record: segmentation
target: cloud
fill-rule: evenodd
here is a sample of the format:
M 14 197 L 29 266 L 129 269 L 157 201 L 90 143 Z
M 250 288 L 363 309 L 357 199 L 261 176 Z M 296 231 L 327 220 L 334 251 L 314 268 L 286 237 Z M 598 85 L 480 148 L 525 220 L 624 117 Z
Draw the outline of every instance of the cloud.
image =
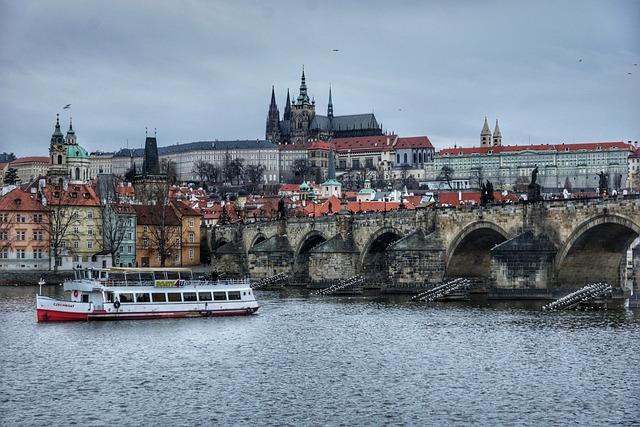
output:
M 640 5 L 635 1 L 603 2 L 397 2 L 335 2 L 287 1 L 274 4 L 255 1 L 116 2 L 0 2 L 0 127 L 5 134 L 0 149 L 23 155 L 46 154 L 56 112 L 70 102 L 80 144 L 93 151 L 143 145 L 145 126 L 158 128 L 160 145 L 206 139 L 263 138 L 271 85 L 275 84 L 281 113 L 288 87 L 296 97 L 301 67 L 304 63 L 310 92 L 316 98 L 318 111 L 325 113 L 329 83 L 332 87 L 336 115 L 373 111 L 386 128 L 403 135 L 427 134 L 438 147 L 477 144 L 484 115 L 499 119 L 506 144 L 636 139 L 640 132 L 638 99 L 640 71 L 632 64 L 640 62 Z

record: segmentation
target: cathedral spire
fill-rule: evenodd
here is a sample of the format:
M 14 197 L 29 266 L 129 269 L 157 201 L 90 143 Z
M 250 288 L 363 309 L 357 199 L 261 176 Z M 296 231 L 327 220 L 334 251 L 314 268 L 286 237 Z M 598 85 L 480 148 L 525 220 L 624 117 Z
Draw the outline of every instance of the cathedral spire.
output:
M 490 146 L 491 144 L 492 136 L 491 131 L 488 125 L 488 121 L 486 115 L 485 117 L 484 124 L 480 135 L 481 137 L 481 146 Z
M 275 142 L 279 141 L 279 124 L 280 120 L 279 111 L 276 103 L 275 96 L 275 90 L 273 85 L 270 104 L 267 117 L 266 126 L 265 139 Z
M 304 69 L 303 65 L 302 72 L 300 90 L 299 97 L 298 95 L 297 101 L 297 105 L 308 105 L 310 104 L 310 100 L 307 91 L 306 81 Z
M 277 108 L 277 106 L 275 98 L 275 89 L 273 85 L 272 86 L 272 91 L 270 105 L 270 109 L 275 108 Z
M 496 146 L 500 146 L 502 142 L 502 137 L 497 118 L 493 134 L 493 145 Z
M 283 119 L 285 120 L 289 120 L 291 115 L 291 105 L 289 89 L 287 89 L 287 95 L 286 102 Z
M 331 85 L 329 88 L 329 98 L 327 111 L 327 115 L 329 118 L 333 118 L 333 107 L 332 98 Z

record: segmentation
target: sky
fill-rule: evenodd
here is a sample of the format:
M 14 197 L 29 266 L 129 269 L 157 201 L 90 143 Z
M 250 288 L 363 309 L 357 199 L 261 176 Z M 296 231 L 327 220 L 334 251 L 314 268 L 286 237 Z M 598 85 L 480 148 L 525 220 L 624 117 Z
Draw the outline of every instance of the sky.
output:
M 287 87 L 297 97 L 303 64 L 310 95 L 315 98 L 317 111 L 324 115 L 331 84 L 335 115 L 373 112 L 386 131 L 404 136 L 427 135 L 436 148 L 477 145 L 485 115 L 492 126 L 498 118 L 505 145 L 640 140 L 640 1 L 473 1 L 243 1 L 22 1 L 0 0 L 0 130 L 0 151 L 15 152 L 17 156 L 46 155 L 57 112 L 66 130 L 71 115 L 80 145 L 91 151 L 144 146 L 145 128 L 157 133 L 159 146 L 203 140 L 263 139 L 270 92 L 274 84 L 279 108 L 283 113 Z

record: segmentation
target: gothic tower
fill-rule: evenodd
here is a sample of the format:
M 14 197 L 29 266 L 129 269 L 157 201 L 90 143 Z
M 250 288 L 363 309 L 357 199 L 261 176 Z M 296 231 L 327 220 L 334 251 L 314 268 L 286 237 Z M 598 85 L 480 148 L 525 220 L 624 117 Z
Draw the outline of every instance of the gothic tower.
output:
M 496 146 L 501 146 L 502 140 L 502 136 L 499 127 L 498 121 L 496 118 L 496 122 L 493 134 L 493 145 Z
M 287 95 L 285 108 L 284 113 L 283 120 L 290 120 L 291 116 L 291 105 L 289 89 L 287 89 Z
M 491 146 L 492 142 L 492 134 L 490 129 L 488 125 L 487 117 L 485 115 L 485 118 L 483 128 L 480 135 L 481 137 L 481 146 Z
M 333 119 L 333 107 L 332 98 L 331 87 L 330 85 L 329 92 L 329 96 L 327 112 L 327 116 L 330 120 Z
M 310 125 L 315 115 L 315 102 L 311 101 L 308 95 L 307 91 L 305 75 L 303 67 L 301 79 L 300 92 L 295 103 L 292 107 L 290 124 L 291 128 L 290 132 L 291 136 L 290 143 L 303 143 L 307 141 Z
M 276 103 L 274 87 L 272 85 L 272 91 L 270 104 L 267 117 L 265 139 L 269 140 L 276 143 L 280 143 L 280 120 L 279 111 Z

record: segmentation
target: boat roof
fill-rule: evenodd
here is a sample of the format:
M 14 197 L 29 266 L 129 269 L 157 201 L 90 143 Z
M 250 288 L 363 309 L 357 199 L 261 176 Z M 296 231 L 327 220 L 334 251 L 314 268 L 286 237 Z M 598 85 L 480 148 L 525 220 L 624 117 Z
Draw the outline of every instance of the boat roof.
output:
M 179 267 L 142 267 L 138 268 L 124 267 L 113 267 L 109 269 L 106 269 L 107 271 L 128 273 L 129 272 L 133 273 L 142 272 L 158 272 L 162 271 L 171 272 L 189 272 L 193 271 L 189 268 Z

